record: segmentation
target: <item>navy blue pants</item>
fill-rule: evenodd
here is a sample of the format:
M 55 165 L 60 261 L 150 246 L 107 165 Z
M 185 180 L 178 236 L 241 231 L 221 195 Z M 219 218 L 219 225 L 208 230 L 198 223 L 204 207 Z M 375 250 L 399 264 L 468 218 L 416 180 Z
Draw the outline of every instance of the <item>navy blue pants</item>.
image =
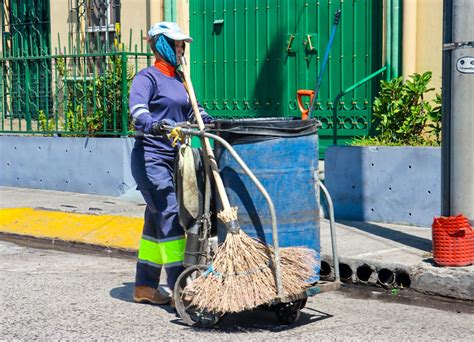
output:
M 174 161 L 163 159 L 156 155 L 144 152 L 142 147 L 136 145 L 132 153 L 132 173 L 134 177 L 146 203 L 143 232 L 138 255 L 135 285 L 157 288 L 162 268 L 165 268 L 167 275 L 167 284 L 172 291 L 177 278 L 184 269 L 183 265 L 185 244 L 185 233 L 178 220 L 178 209 L 173 180 L 173 167 Z

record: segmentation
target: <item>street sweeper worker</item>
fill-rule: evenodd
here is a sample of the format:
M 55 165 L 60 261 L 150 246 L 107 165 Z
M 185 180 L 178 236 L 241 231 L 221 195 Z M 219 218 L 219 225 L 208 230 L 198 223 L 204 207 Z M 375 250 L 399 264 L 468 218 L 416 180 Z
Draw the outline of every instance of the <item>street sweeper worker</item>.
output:
M 180 145 L 173 146 L 163 129 L 163 125 L 174 126 L 181 122 L 194 122 L 194 115 L 192 105 L 183 82 L 183 78 L 177 70 L 185 50 L 185 43 L 192 43 L 192 38 L 182 32 L 177 24 L 172 22 L 159 22 L 150 28 L 147 38 L 156 59 L 154 65 L 140 71 L 135 77 L 132 83 L 129 100 L 130 114 L 136 130 L 135 144 L 131 154 L 131 167 L 133 176 L 146 203 L 143 232 L 138 254 L 134 292 L 134 302 L 166 305 L 171 298 L 158 290 L 161 270 L 165 268 L 168 288 L 172 291 L 176 281 L 183 269 L 185 242 L 185 233 L 178 220 L 178 209 L 173 177 L 174 160 Z M 200 106 L 200 112 L 205 123 L 212 123 L 212 119 Z

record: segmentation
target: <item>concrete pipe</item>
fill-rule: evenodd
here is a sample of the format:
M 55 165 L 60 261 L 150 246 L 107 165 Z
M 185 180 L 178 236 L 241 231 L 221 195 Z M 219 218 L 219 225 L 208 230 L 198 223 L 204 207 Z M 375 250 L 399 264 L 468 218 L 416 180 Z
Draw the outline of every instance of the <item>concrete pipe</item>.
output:
M 342 282 L 351 282 L 353 273 L 352 268 L 347 264 L 343 263 L 339 263 L 340 277 Z
M 395 273 L 395 280 L 397 287 L 402 288 L 409 288 L 411 285 L 411 279 L 409 274 L 405 271 L 400 270 Z
M 391 287 L 394 285 L 395 281 L 395 274 L 392 270 L 384 268 L 383 268 L 379 270 L 378 275 L 377 282 L 381 285 L 385 287 Z
M 331 273 L 331 268 L 330 264 L 326 261 L 321 261 L 320 276 L 323 277 L 329 277 Z
M 357 268 L 356 273 L 357 279 L 362 283 L 367 283 L 371 277 L 373 272 L 373 270 L 369 265 L 365 264 L 363 264 Z

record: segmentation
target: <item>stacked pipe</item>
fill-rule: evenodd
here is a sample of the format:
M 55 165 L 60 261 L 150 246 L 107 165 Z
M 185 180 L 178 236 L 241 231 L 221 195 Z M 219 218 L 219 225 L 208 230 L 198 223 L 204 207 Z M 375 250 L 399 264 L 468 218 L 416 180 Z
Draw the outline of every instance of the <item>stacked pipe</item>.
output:
M 409 273 L 402 269 L 392 269 L 384 267 L 378 268 L 372 265 L 365 263 L 353 268 L 350 263 L 341 262 L 339 265 L 341 281 L 347 283 L 356 283 L 377 286 L 381 286 L 385 288 L 409 288 L 411 285 L 411 279 Z M 334 273 L 330 262 L 323 260 L 321 263 L 321 268 L 320 275 L 323 280 L 334 278 Z

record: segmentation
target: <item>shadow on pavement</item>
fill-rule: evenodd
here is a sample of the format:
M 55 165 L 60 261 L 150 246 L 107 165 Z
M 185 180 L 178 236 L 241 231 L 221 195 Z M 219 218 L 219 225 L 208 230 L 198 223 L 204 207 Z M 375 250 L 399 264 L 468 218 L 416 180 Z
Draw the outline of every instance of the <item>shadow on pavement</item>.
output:
M 210 329 L 214 332 L 231 333 L 236 333 L 240 332 L 245 333 L 264 330 L 272 332 L 278 332 L 288 330 L 333 317 L 332 315 L 310 308 L 304 308 L 301 312 L 301 316 L 295 324 L 289 325 L 281 325 L 278 321 L 275 314 L 268 310 L 258 310 L 247 311 L 235 314 L 228 314 L 213 328 L 189 328 L 198 332 L 202 331 L 207 333 Z M 184 322 L 179 318 L 170 322 L 179 325 L 186 326 Z
M 234 314 L 228 314 L 213 328 L 213 331 L 222 331 L 223 333 L 236 332 L 248 332 L 264 330 L 275 332 L 283 331 L 295 328 L 333 317 L 330 314 L 307 307 L 301 311 L 301 316 L 295 324 L 289 325 L 281 325 L 278 321 L 274 312 L 270 310 L 260 310 L 260 309 Z M 111 297 L 126 302 L 133 303 L 133 294 L 134 282 L 124 282 L 121 286 L 111 289 L 109 293 Z M 175 310 L 166 305 L 160 305 L 156 307 L 176 315 L 176 319 L 171 320 L 171 323 L 187 327 L 187 325 L 180 319 Z M 197 332 L 202 331 L 206 331 L 209 329 L 199 328 L 190 328 Z
M 434 259 L 432 258 L 434 257 L 431 257 L 421 260 L 425 263 L 429 264 L 434 267 L 443 268 L 443 266 L 441 266 L 435 263 Z
M 132 282 L 126 282 L 122 283 L 122 286 L 111 289 L 109 293 L 112 298 L 118 299 L 127 302 L 133 302 L 133 295 L 134 283 Z
M 432 250 L 432 240 L 420 237 L 396 230 L 381 226 L 376 224 L 364 222 L 352 221 L 337 221 L 337 222 L 342 224 L 348 226 L 358 229 L 367 233 L 391 240 L 398 243 L 414 248 L 429 252 Z

